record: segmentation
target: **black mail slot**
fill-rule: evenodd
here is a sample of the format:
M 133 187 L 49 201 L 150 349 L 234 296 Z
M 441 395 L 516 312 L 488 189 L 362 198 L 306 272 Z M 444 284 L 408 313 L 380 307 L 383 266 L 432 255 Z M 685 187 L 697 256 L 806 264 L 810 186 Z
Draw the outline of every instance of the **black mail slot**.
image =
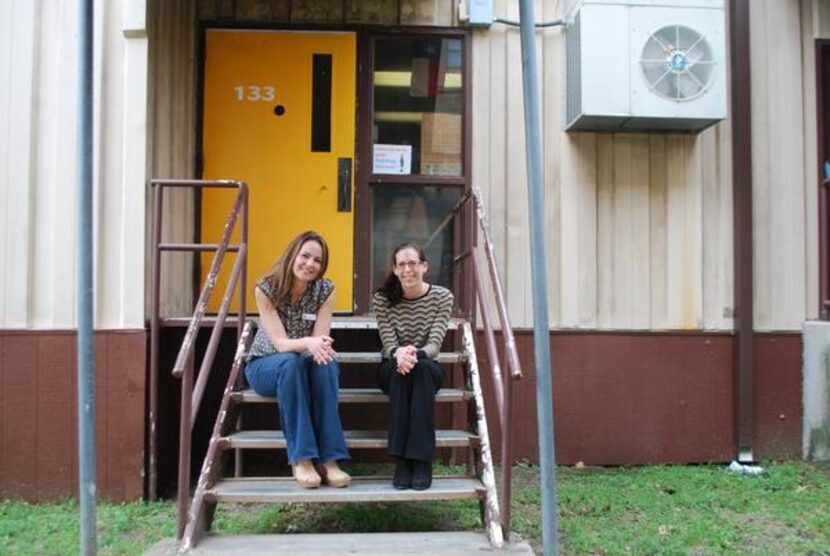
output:
M 311 152 L 331 152 L 331 106 L 332 84 L 332 54 L 313 54 L 312 87 L 311 139 Z

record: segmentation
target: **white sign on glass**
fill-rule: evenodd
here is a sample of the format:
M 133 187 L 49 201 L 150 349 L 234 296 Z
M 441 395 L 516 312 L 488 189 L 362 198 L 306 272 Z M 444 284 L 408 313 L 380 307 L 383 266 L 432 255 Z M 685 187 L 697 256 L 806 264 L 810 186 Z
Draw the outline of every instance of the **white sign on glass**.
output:
M 373 155 L 373 173 L 378 174 L 411 174 L 412 145 L 375 144 Z

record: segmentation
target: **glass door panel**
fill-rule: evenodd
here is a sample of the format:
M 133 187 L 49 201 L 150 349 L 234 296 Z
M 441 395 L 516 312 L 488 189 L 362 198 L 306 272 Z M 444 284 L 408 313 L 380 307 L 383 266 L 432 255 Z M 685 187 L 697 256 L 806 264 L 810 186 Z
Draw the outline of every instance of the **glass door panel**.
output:
M 462 120 L 464 97 L 463 66 L 463 44 L 460 38 L 423 37 L 413 38 L 376 38 L 374 43 L 373 94 L 374 103 L 372 136 L 373 150 L 373 174 L 460 176 L 463 172 L 463 131 Z
M 373 290 L 380 286 L 386 274 L 391 268 L 391 253 L 396 246 L 405 243 L 415 243 L 424 246 L 430 264 L 426 281 L 452 289 L 454 270 L 454 224 L 450 216 L 461 195 L 461 188 L 453 187 L 397 185 L 373 188 L 373 267 L 372 272 Z

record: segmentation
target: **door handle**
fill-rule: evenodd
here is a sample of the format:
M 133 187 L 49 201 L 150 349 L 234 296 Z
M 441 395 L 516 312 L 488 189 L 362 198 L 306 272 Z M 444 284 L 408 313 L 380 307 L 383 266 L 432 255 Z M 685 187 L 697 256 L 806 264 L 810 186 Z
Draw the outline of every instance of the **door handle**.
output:
M 337 212 L 351 212 L 351 186 L 352 162 L 351 158 L 338 158 L 337 168 Z

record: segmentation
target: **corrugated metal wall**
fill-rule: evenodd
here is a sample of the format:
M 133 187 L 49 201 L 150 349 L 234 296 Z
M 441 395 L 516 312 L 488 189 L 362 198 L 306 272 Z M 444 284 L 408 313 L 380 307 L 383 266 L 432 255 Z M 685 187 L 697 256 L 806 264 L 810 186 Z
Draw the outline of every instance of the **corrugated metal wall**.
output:
M 816 135 L 805 136 L 805 109 L 803 77 L 805 70 L 814 72 L 812 50 L 808 59 L 802 59 L 801 14 L 799 3 L 764 0 L 752 3 L 750 14 L 752 66 L 753 186 L 755 283 L 755 322 L 759 329 L 799 329 L 806 316 L 816 317 L 817 302 L 808 299 L 808 278 L 815 281 L 818 268 L 808 272 L 807 259 L 814 263 L 818 250 L 809 253 L 806 248 L 818 238 L 814 222 L 811 230 L 807 225 L 806 212 L 817 212 L 816 197 L 807 192 L 815 190 L 815 167 L 805 168 L 806 151 L 816 152 Z
M 75 2 L 12 0 L 0 4 L 0 42 L 0 172 L 4 172 L 0 185 L 0 329 L 59 329 L 75 327 L 75 261 L 76 159 L 77 7 Z M 147 42 L 143 32 L 143 11 L 136 9 L 136 1 L 96 2 L 95 58 L 95 161 L 94 172 L 96 328 L 142 328 L 144 319 L 144 241 L 145 219 L 144 186 L 146 138 Z
M 553 327 L 596 329 L 731 329 L 733 289 L 730 121 L 726 121 L 698 135 L 581 133 L 563 133 L 564 37 L 561 29 L 539 30 L 538 54 L 542 92 L 545 185 L 549 255 L 550 319 Z M 801 82 L 812 74 L 811 36 L 803 33 L 817 5 L 806 0 L 801 3 L 769 1 L 752 5 L 752 53 L 771 52 L 753 56 L 755 188 L 756 328 L 762 330 L 796 330 L 805 318 L 815 316 L 817 289 L 814 257 L 816 228 L 811 202 L 815 188 L 808 170 L 814 168 L 815 133 L 809 133 L 812 95 Z M 531 307 L 519 32 L 514 28 L 496 25 L 473 33 L 473 183 L 483 191 L 514 325 L 531 326 Z M 200 18 L 244 22 L 308 21 L 398 23 L 424 25 L 454 25 L 454 11 L 440 2 L 387 1 L 303 4 L 255 1 L 231 3 L 213 0 L 199 2 Z M 561 16 L 560 2 L 536 2 L 537 19 L 552 20 Z M 518 19 L 517 2 L 494 0 L 496 15 Z
M 542 90 L 547 242 L 550 248 L 549 275 L 551 326 L 597 329 L 730 329 L 731 321 L 723 312 L 731 303 L 731 208 L 728 125 L 722 124 L 697 136 L 670 134 L 563 133 L 564 35 L 560 28 L 538 32 Z M 474 120 L 474 181 L 487 197 L 492 230 L 504 273 L 511 316 L 517 326 L 531 326 L 530 274 L 526 262 L 528 241 L 521 87 L 514 86 L 522 79 L 518 30 L 495 25 L 488 31 L 474 33 L 474 113 L 481 115 Z M 538 19 L 551 20 L 562 16 L 554 2 L 538 5 Z M 517 19 L 515 2 L 496 1 L 496 11 Z
M 545 158 L 551 323 L 557 327 L 628 329 L 730 329 L 733 292 L 730 124 L 728 120 L 698 135 L 647 134 L 563 133 L 564 37 L 558 29 L 539 32 Z M 814 263 L 805 259 L 816 235 L 815 222 L 804 218 L 814 186 L 805 177 L 805 153 L 814 150 L 814 135 L 805 139 L 799 3 L 769 1 L 752 4 L 755 251 L 755 324 L 758 329 L 798 330 L 802 320 L 815 314 Z M 515 29 L 498 26 L 474 34 L 474 182 L 484 190 L 514 323 L 521 326 L 531 325 L 530 275 L 527 263 L 527 234 L 522 112 L 519 35 Z M 537 6 L 540 19 L 554 19 L 560 15 L 554 2 Z M 496 0 L 496 12 L 516 18 L 516 3 Z
M 148 178 L 195 178 L 196 129 L 194 45 L 196 32 L 194 3 L 189 0 L 171 3 L 164 0 L 149 0 L 148 5 L 148 32 L 150 44 L 149 81 L 150 85 L 148 142 L 149 154 Z M 192 314 L 193 291 L 192 254 L 168 252 L 162 254 L 161 275 L 161 287 L 163 314 L 167 316 L 179 316 Z M 193 242 L 193 200 L 191 191 L 179 189 L 167 189 L 165 193 L 162 237 L 165 242 Z M 151 253 L 147 247 L 147 300 L 149 304 L 150 267 Z M 147 191 L 148 223 L 152 215 L 151 192 Z M 150 229 L 148 225 L 148 246 Z
M 561 29 L 538 31 L 544 120 L 544 139 L 552 326 L 609 329 L 731 329 L 732 282 L 730 133 L 728 121 L 699 135 L 567 133 L 562 132 L 564 55 Z M 142 327 L 146 294 L 146 177 L 192 176 L 195 129 L 193 36 L 195 18 L 268 21 L 313 21 L 454 25 L 453 3 L 417 0 L 313 3 L 248 1 L 148 2 L 151 35 L 148 73 L 148 44 L 140 29 L 124 32 L 137 1 L 97 3 L 96 146 L 96 327 Z M 2 3 L 3 47 L 0 61 L 0 166 L 5 176 L 0 186 L 0 328 L 67 328 L 74 324 L 75 3 L 13 1 Z M 756 329 L 794 330 L 815 313 L 817 293 L 815 198 L 815 108 L 812 39 L 820 35 L 825 15 L 817 1 L 786 2 L 759 0 L 752 8 Z M 518 30 L 496 25 L 473 33 L 473 181 L 484 193 L 514 324 L 529 327 L 531 314 Z M 167 313 L 186 308 L 191 297 L 186 255 L 167 274 Z M 181 195 L 169 203 L 168 238 L 185 238 L 192 233 L 191 199 Z M 537 18 L 548 20 L 560 17 L 559 3 L 538 1 Z M 518 18 L 516 2 L 494 0 L 496 14 Z M 145 144 L 152 149 L 145 165 Z

